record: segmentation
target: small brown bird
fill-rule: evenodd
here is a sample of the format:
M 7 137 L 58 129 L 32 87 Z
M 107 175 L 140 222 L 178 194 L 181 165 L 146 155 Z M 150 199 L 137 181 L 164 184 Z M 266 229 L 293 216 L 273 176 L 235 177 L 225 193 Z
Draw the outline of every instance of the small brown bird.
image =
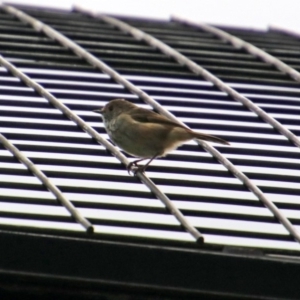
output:
M 104 122 L 105 128 L 110 138 L 113 142 L 127 153 L 133 156 L 142 158 L 130 163 L 127 168 L 129 173 L 134 164 L 137 168 L 133 171 L 135 175 L 138 170 L 143 172 L 155 158 L 164 156 L 169 152 L 175 149 L 187 141 L 193 139 L 197 139 L 224 144 L 229 145 L 227 141 L 217 137 L 202 133 L 195 132 L 177 123 L 172 121 L 165 117 L 152 111 L 142 108 L 130 102 L 123 99 L 115 99 L 106 104 L 103 108 L 98 109 L 93 111 L 102 115 Z M 136 164 L 149 158 L 149 162 L 143 166 Z

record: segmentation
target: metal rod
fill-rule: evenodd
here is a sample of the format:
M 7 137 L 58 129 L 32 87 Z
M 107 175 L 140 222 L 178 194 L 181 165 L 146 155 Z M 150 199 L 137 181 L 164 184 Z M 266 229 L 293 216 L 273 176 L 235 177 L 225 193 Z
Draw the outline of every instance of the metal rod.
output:
M 100 19 L 103 21 L 116 27 L 123 32 L 131 35 L 138 40 L 142 40 L 169 56 L 173 57 L 176 61 L 182 65 L 186 65 L 195 73 L 202 76 L 209 81 L 214 83 L 218 87 L 232 96 L 237 100 L 250 108 L 258 114 L 264 116 L 269 123 L 273 123 L 283 131 L 288 131 L 287 135 L 292 135 L 292 138 L 300 148 L 300 140 L 285 128 L 278 122 L 272 118 L 248 99 L 242 96 L 234 90 L 229 87 L 216 77 L 181 54 L 159 40 L 147 34 L 140 30 L 114 18 L 95 13 L 75 5 L 74 9 L 78 11 Z M 248 177 L 237 169 L 231 162 L 212 146 L 203 141 L 197 140 L 197 143 L 213 156 L 244 184 L 274 215 L 283 225 L 289 233 L 293 236 L 296 241 L 300 243 L 300 234 L 292 224 L 286 217 L 264 194 Z M 158 103 L 148 95 L 137 88 L 119 75 L 115 80 L 122 84 L 122 82 L 126 81 L 124 85 L 131 92 L 139 96 L 140 98 L 153 107 L 161 114 L 182 125 L 187 126 L 178 120 L 174 115 L 167 111 Z
M 115 147 L 105 139 L 96 131 L 75 114 L 67 107 L 63 104 L 50 93 L 37 83 L 32 80 L 8 62 L 6 61 L 2 64 L 6 68 L 15 76 L 19 78 L 27 85 L 31 87 L 58 109 L 63 112 L 66 116 L 77 124 L 81 128 L 85 131 L 99 143 L 103 145 L 107 149 L 121 162 L 126 166 L 128 166 L 129 162 L 125 156 Z M 108 66 L 100 61 L 95 57 L 67 38 L 55 30 L 39 21 L 12 7 L 8 6 L 4 6 L 3 9 L 7 12 L 17 17 L 24 22 L 30 24 L 37 30 L 43 32 L 50 37 L 60 42 L 64 46 L 69 48 L 75 52 L 76 54 L 85 59 L 94 66 L 101 70 L 105 73 L 109 75 L 114 79 L 121 84 L 127 82 L 126 80 Z M 182 227 L 194 237 L 197 243 L 202 244 L 204 241 L 204 237 L 195 227 L 191 225 L 177 207 L 173 203 L 145 174 L 137 171 L 137 175 L 142 182 L 155 194 L 158 199 L 162 201 L 167 208 L 175 217 L 178 220 Z M 134 87 L 136 91 L 138 91 L 141 96 L 146 94 L 137 88 L 135 88 L 130 82 L 130 88 Z
M 210 33 L 220 38 L 221 40 L 232 44 L 234 48 L 239 49 L 243 49 L 254 56 L 259 58 L 265 62 L 274 66 L 279 70 L 284 73 L 288 75 L 293 79 L 298 82 L 300 82 L 300 73 L 296 70 L 283 62 L 279 59 L 259 48 L 250 43 L 249 43 L 222 30 L 206 24 L 199 22 L 192 21 L 182 17 L 176 16 L 171 16 L 171 20 L 180 23 L 194 27 Z
M 70 213 L 73 218 L 85 228 L 88 233 L 93 233 L 94 229 L 91 223 L 87 219 L 83 217 L 80 213 L 73 205 L 64 195 L 56 185 L 54 185 L 48 177 L 29 159 L 17 148 L 5 137 L 0 133 L 0 141 L 2 145 L 16 157 L 19 161 L 27 167 L 29 171 L 35 175 L 42 183 L 57 199 Z

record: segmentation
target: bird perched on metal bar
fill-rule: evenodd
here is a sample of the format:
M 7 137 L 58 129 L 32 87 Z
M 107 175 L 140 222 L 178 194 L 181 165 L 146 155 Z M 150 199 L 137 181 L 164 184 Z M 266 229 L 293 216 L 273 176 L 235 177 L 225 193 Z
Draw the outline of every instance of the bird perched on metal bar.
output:
M 147 109 L 141 108 L 134 104 L 123 99 L 110 100 L 104 107 L 93 111 L 101 114 L 103 119 L 105 128 L 111 140 L 119 147 L 129 154 L 141 158 L 130 163 L 127 167 L 128 172 L 133 171 L 134 175 L 138 171 L 143 172 L 155 158 L 164 156 L 184 143 L 192 139 L 198 139 L 228 145 L 228 142 L 220 138 L 206 134 L 193 131 L 171 120 L 164 116 Z M 137 163 L 146 159 L 150 160 L 144 165 L 138 165 Z M 131 169 L 135 165 L 135 170 Z

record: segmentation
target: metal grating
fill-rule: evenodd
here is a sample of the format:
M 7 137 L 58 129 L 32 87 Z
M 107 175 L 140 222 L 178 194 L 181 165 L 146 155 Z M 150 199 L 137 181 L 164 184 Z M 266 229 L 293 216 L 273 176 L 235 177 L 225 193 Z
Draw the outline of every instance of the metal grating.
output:
M 52 27 L 78 44 L 122 75 L 126 79 L 145 92 L 184 123 L 194 129 L 217 135 L 230 141 L 231 147 L 219 145 L 215 146 L 227 159 L 252 180 L 291 222 L 295 230 L 299 230 L 299 154 L 300 150 L 256 115 L 214 86 L 161 52 L 104 22 L 79 12 L 62 12 L 20 8 L 26 13 Z M 93 224 L 95 231 L 94 238 L 128 239 L 134 237 L 139 241 L 146 238 L 153 243 L 160 242 L 192 246 L 196 240 L 181 228 L 179 223 L 137 178 L 128 176 L 127 171 L 117 160 L 47 101 L 1 68 L 1 133 L 35 163 L 70 200 L 82 215 Z M 188 143 L 165 158 L 154 161 L 147 173 L 156 185 L 184 215 L 187 221 L 204 235 L 205 241 L 204 247 L 243 246 L 261 248 L 268 252 L 289 251 L 300 251 L 299 245 L 273 215 L 246 187 L 211 156 L 194 143 Z M 141 100 L 84 60 L 59 43 L 20 21 L 6 10 L 1 12 L 0 38 L 4 40 L 0 47 L 0 54 L 17 68 L 46 89 L 76 114 L 106 137 L 102 123 L 91 110 L 106 103 L 109 99 L 121 97 L 146 107 Z M 242 50 L 237 50 L 208 33 L 173 22 L 153 22 L 143 20 L 121 19 L 127 23 L 152 35 L 185 55 L 219 78 L 242 95 L 247 97 L 297 136 L 300 129 L 298 113 L 300 85 L 286 75 Z M 58 234 L 80 234 L 82 229 L 55 200 L 53 196 L 19 163 L 4 148 L 0 153 L 1 164 L 0 219 L 1 227 L 40 231 L 58 229 Z M 269 36 L 265 34 L 264 40 L 267 44 Z

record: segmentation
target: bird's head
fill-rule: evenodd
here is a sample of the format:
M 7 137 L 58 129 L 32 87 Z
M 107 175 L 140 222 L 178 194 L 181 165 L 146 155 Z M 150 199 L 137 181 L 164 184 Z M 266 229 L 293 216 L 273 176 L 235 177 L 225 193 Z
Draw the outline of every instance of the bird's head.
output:
M 105 106 L 100 108 L 96 110 L 93 111 L 96 113 L 101 114 L 104 119 L 104 120 L 109 121 L 117 117 L 122 113 L 129 111 L 134 108 L 135 108 L 135 105 L 132 103 L 123 99 L 114 99 L 107 103 Z

